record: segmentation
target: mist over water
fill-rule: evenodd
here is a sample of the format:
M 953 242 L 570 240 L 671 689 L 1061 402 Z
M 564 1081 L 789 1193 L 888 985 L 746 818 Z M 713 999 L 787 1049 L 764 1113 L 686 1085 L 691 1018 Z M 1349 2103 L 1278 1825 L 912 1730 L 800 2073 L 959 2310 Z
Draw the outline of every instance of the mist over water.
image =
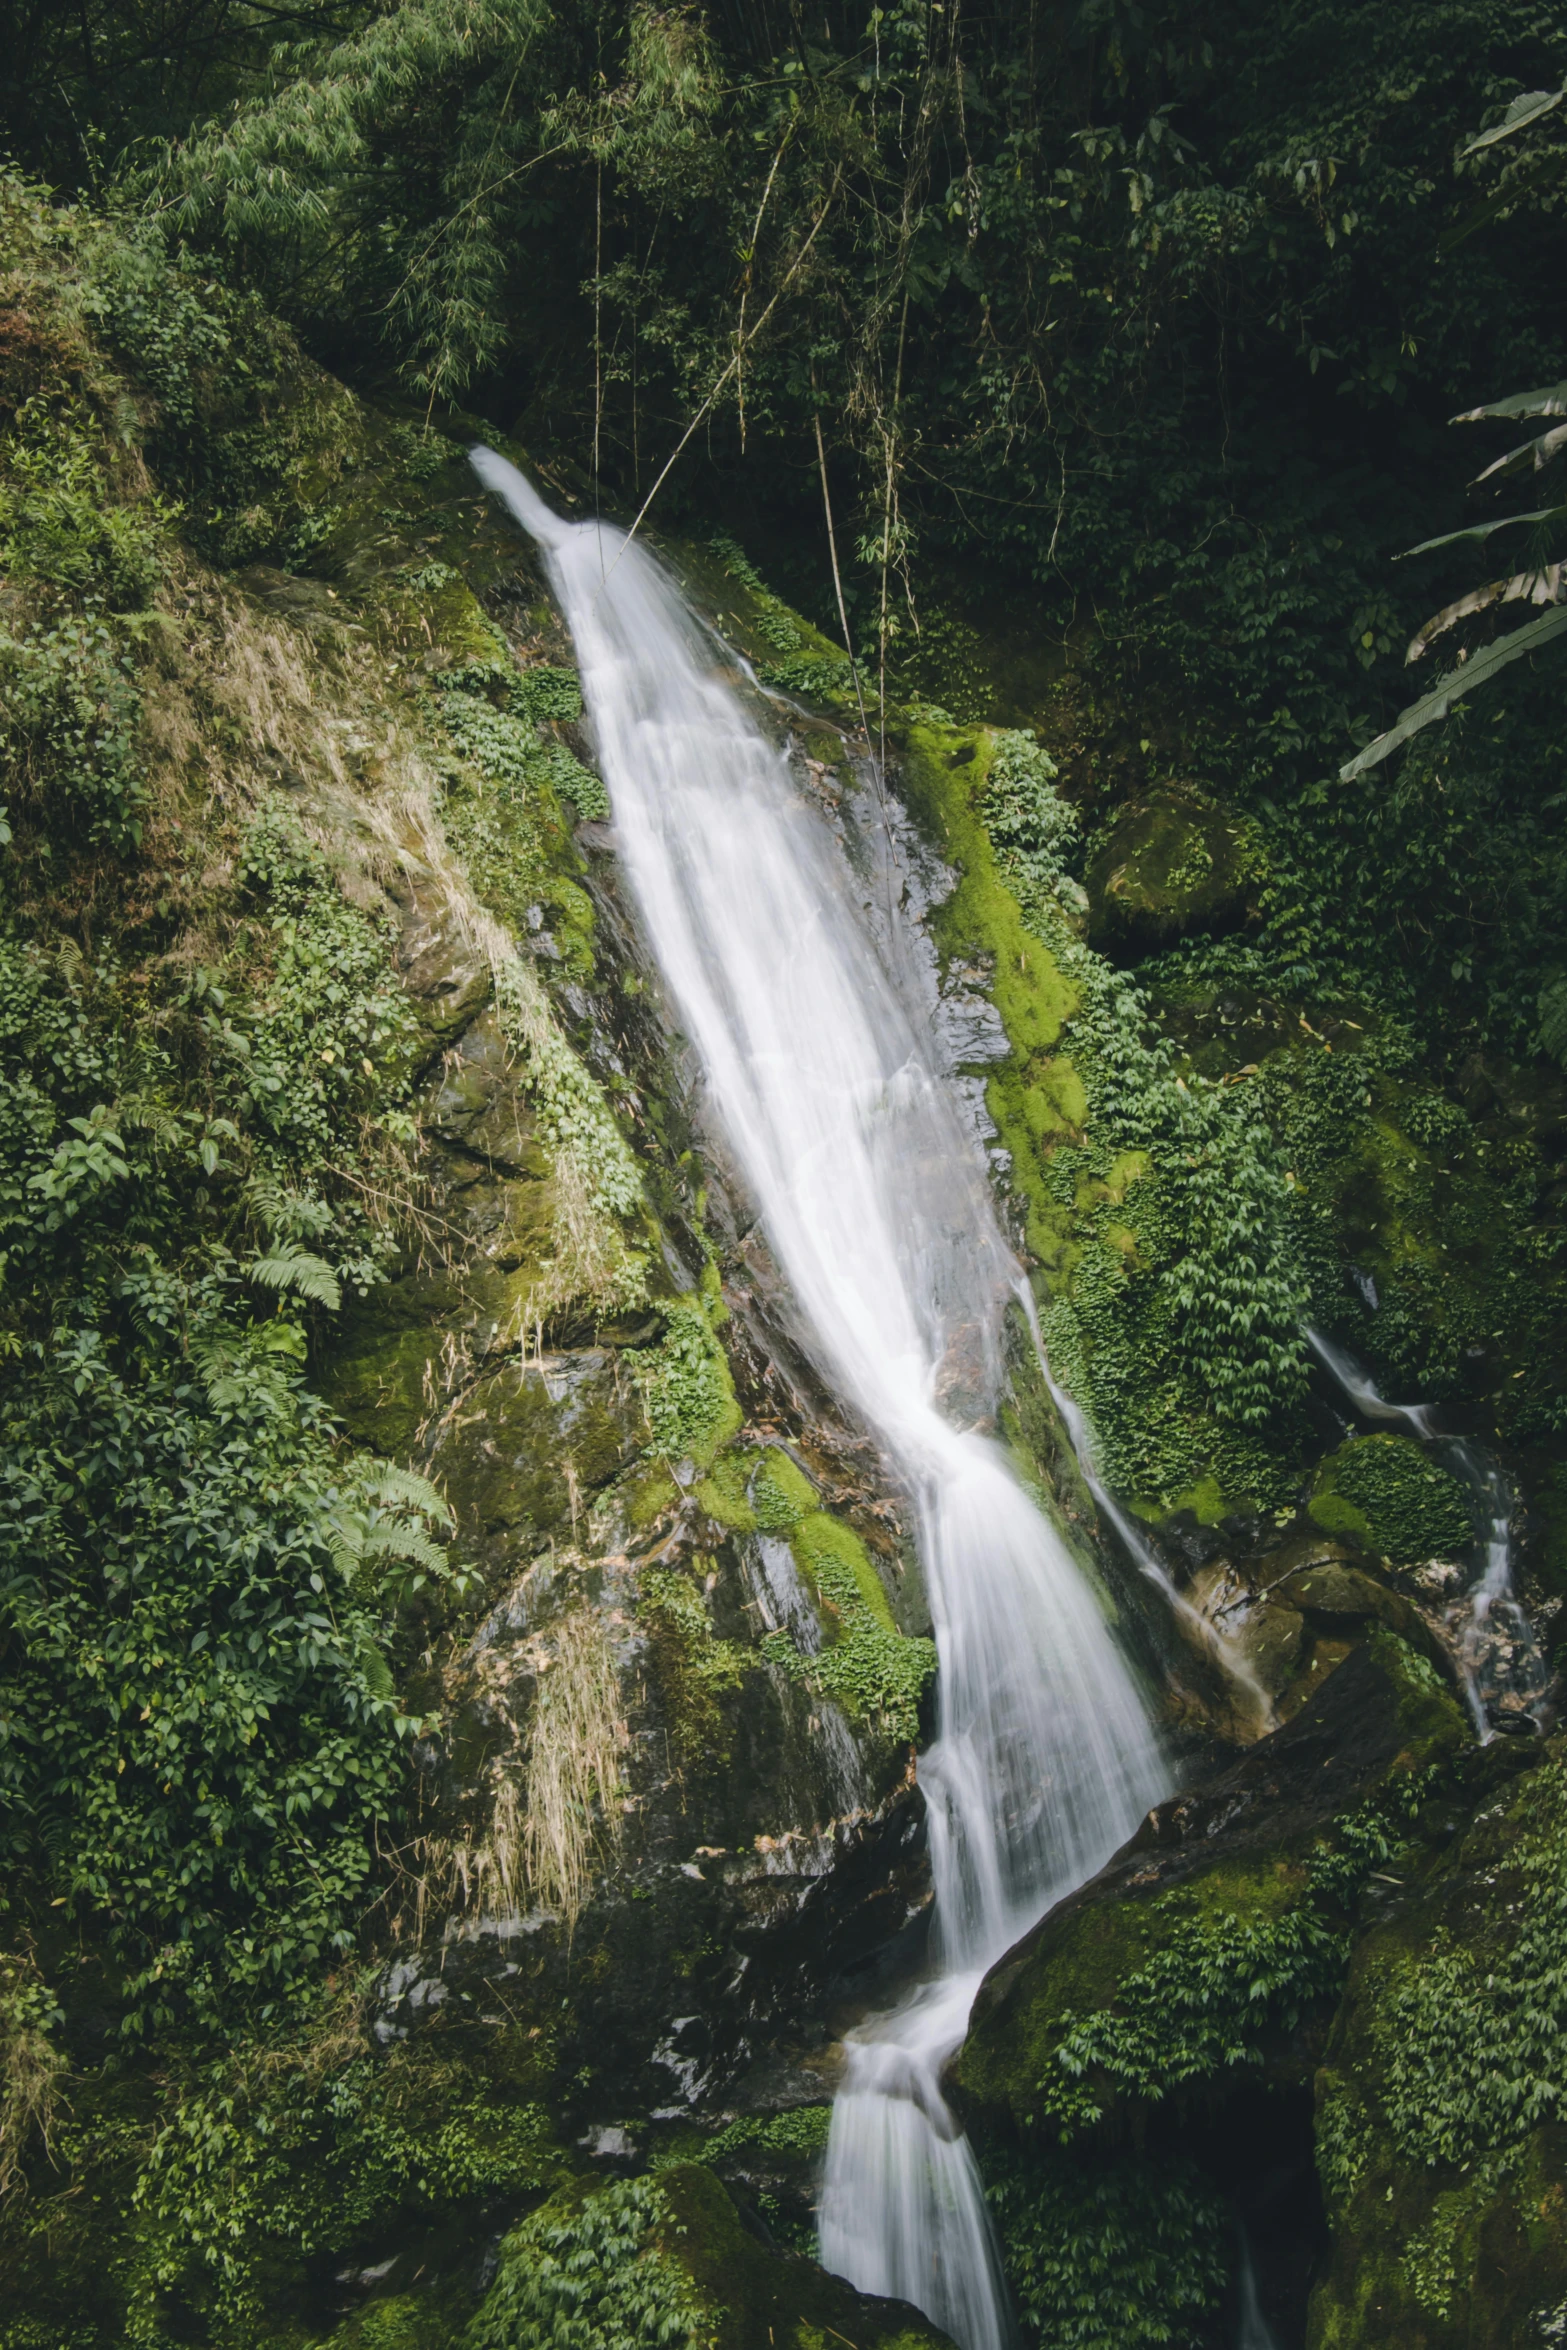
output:
M 940 2093 L 940 2068 L 961 2040 L 980 1975 L 1046 1906 L 1097 1868 L 1166 1788 L 1166 1773 L 1143 1699 L 1079 1567 L 990 1440 L 957 1422 L 987 1408 L 999 1387 L 1002 1314 L 1021 1277 L 995 1217 L 982 1158 L 940 1064 L 925 1004 L 871 937 L 839 842 L 734 691 L 714 672 L 714 645 L 653 558 L 614 529 L 559 519 L 513 466 L 482 448 L 472 455 L 476 472 L 540 545 L 573 636 L 622 861 L 653 951 L 826 1377 L 878 1436 L 911 1491 L 940 1660 L 937 1740 L 920 1759 L 936 1894 L 932 1978 L 850 2036 L 846 2080 L 835 2103 L 821 2216 L 822 2260 L 862 2288 L 913 2300 L 968 2350 L 1001 2350 L 1012 2334 L 997 2252 L 973 2157 Z

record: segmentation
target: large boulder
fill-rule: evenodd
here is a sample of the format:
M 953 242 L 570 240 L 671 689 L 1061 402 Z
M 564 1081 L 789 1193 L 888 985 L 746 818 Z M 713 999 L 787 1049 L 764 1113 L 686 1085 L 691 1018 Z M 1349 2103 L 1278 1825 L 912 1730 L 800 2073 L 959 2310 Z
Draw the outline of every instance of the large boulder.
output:
M 1104 951 L 1136 957 L 1157 951 L 1192 933 L 1221 934 L 1244 926 L 1266 866 L 1256 826 L 1192 790 L 1171 784 L 1123 805 L 1091 856 L 1086 876 L 1090 942 Z
M 1058 1905 L 984 1978 L 952 2076 L 958 2096 L 982 2125 L 1070 2132 L 1238 2069 L 1264 2068 L 1283 2079 L 1306 2059 L 1301 2022 L 1335 1995 L 1342 1976 L 1341 1926 L 1383 1819 L 1389 1837 L 1406 1794 L 1469 1742 L 1461 1710 L 1427 1661 L 1380 1627 L 1335 1670 L 1310 1705 L 1206 1784 L 1161 1803 L 1099 1874 Z M 1253 1960 L 1262 1962 L 1271 1990 L 1244 1976 Z

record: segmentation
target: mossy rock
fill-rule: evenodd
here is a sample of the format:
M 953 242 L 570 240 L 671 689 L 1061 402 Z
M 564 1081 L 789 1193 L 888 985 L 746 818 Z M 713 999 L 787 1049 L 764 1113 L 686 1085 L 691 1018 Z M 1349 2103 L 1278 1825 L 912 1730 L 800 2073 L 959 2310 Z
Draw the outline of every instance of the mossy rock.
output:
M 1471 1509 L 1462 1484 L 1414 1439 L 1397 1435 L 1377 1434 L 1352 1438 L 1321 1462 L 1309 1508 L 1311 1519 L 1329 1533 L 1351 1537 L 1397 1564 L 1411 1564 L 1434 1558 L 1461 1558 L 1476 1538 Z
M 1464 1716 L 1427 1661 L 1379 1625 L 1296 1717 L 1209 1783 L 1158 1806 L 1100 1874 L 1052 1910 L 989 1974 L 981 1987 L 952 2077 L 959 2099 L 982 2127 L 1024 2132 L 1046 2126 L 1057 2048 L 1074 2024 L 1118 2011 L 1125 1987 L 1177 1948 L 1194 1954 L 1205 1940 L 1247 1967 L 1314 1901 L 1313 1874 L 1342 1847 L 1345 1820 L 1390 1787 L 1448 1763 L 1470 1742 Z M 1300 2042 L 1270 2019 L 1266 2000 L 1257 2000 L 1255 2030 L 1240 2060 L 1284 2081 L 1299 2077 Z M 1303 1976 L 1310 2002 L 1337 1995 L 1336 1978 L 1316 1967 L 1307 1938 Z M 1207 2079 L 1171 2044 L 1168 2087 Z M 1117 2104 L 1113 2084 L 1102 2084 L 1101 2107 Z
M 778 2350 L 828 2350 L 832 2342 L 855 2344 L 858 2350 L 951 2350 L 949 2338 L 908 2304 L 861 2294 L 808 2259 L 769 2248 L 754 2222 L 748 2227 L 729 2192 L 709 2168 L 691 2163 L 658 2172 L 656 2183 L 668 2215 L 654 2224 L 653 2239 L 659 2254 L 686 2277 L 711 2326 L 712 2350 L 757 2350 L 769 2342 Z M 515 2350 L 530 2350 L 547 2337 L 519 2334 Z
M 1078 1004 L 1078 993 L 1054 956 L 1025 923 L 1017 898 L 1005 883 L 983 817 L 985 785 L 996 745 L 991 729 L 950 725 L 928 718 L 907 728 L 901 782 L 908 810 L 932 846 L 960 877 L 953 893 L 932 911 L 932 931 L 943 958 L 974 962 L 993 973 L 988 989 L 1011 1049 L 1008 1059 L 987 1070 L 986 1103 L 1002 1146 L 1011 1156 L 1013 1182 L 1024 1205 L 1027 1247 L 1046 1265 L 1059 1265 L 1068 1246 L 1071 1215 L 1052 1194 L 1047 1174 L 1051 1149 L 1061 1140 L 1078 1138 L 1087 1103 L 1076 1070 L 1058 1049 L 1065 1025 Z
M 478 1542 L 501 1536 L 528 1547 L 566 1531 L 588 1496 L 611 1480 L 636 1455 L 640 1426 L 635 1394 L 607 1352 L 591 1349 L 538 1364 L 514 1360 L 477 1382 L 458 1410 L 449 1414 L 430 1458 L 457 1515 L 460 1533 Z
M 1267 870 L 1255 826 L 1201 796 L 1172 785 L 1122 807 L 1091 858 L 1086 875 L 1090 941 L 1101 950 L 1141 955 L 1155 952 L 1190 934 L 1231 932 L 1247 922 L 1256 888 Z

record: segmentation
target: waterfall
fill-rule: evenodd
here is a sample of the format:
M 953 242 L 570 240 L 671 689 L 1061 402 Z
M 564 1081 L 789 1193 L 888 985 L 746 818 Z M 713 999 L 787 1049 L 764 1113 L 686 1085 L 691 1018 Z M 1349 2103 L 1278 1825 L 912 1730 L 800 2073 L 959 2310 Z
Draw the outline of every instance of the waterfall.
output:
M 825 1375 L 880 1439 L 910 1491 L 940 1659 L 937 1740 L 921 1759 L 936 1897 L 931 1980 L 850 2036 L 846 2077 L 834 2108 L 821 2220 L 822 2260 L 861 2287 L 914 2301 L 967 2350 L 1003 2350 L 1011 2323 L 977 2167 L 939 2087 L 983 1971 L 1049 1903 L 1101 1865 L 1165 1788 L 1164 1767 L 1143 1701 L 1081 1570 L 991 1441 L 947 1415 L 998 1392 L 1002 1317 L 1020 1273 L 997 1223 L 980 1151 L 941 1068 L 929 1014 L 894 941 L 878 949 L 838 838 L 714 665 L 714 645 L 652 557 L 615 529 L 559 519 L 513 466 L 482 448 L 472 455 L 476 472 L 540 545 L 573 637 L 621 858 L 654 955 Z
M 1479 1738 L 1486 1743 L 1495 1735 L 1495 1717 L 1544 1727 L 1549 1672 L 1527 1613 L 1515 1595 L 1512 1577 L 1512 1488 L 1498 1461 L 1468 1440 L 1440 1435 L 1430 1406 L 1389 1403 L 1353 1354 L 1308 1325 L 1302 1334 L 1350 1403 L 1365 1419 L 1406 1430 L 1449 1463 L 1470 1492 L 1484 1530 L 1480 1543 L 1484 1562 L 1466 1590 L 1443 1611 L 1452 1653 Z
M 1250 2240 L 1243 2226 L 1240 2231 L 1238 2279 L 1238 2321 L 1236 2335 L 1236 2350 L 1278 2350 L 1277 2338 L 1263 2310 Z

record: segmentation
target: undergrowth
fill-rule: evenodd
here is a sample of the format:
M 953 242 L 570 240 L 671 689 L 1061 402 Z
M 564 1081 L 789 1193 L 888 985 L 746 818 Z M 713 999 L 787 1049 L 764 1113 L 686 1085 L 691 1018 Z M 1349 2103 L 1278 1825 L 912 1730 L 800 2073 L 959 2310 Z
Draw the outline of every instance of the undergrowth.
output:
M 1135 1496 L 1169 1500 L 1202 1468 L 1219 1469 L 1228 1488 L 1274 1504 L 1284 1497 L 1288 1475 L 1275 1457 L 1273 1440 L 1306 1391 L 1306 1359 L 1299 1326 L 1307 1292 L 1294 1241 L 1285 1176 L 1272 1134 L 1244 1097 L 1180 1071 L 1138 985 L 1081 942 L 1072 924 L 1083 895 L 1067 868 L 1078 830 L 1076 816 L 1055 790 L 1053 762 L 1027 736 L 996 735 L 981 808 L 1002 875 L 1075 996 L 1067 1037 L 1081 1106 L 1050 1138 L 1043 1169 L 1047 1192 L 1070 1221 L 1071 1255 L 1041 1318 L 1056 1371 L 1090 1416 L 1108 1483 Z
M 991 2157 L 986 2167 L 986 2191 L 1002 2237 L 1007 2275 L 1029 2338 L 1046 2350 L 1204 2350 L 1228 2280 L 1233 2222 L 1227 2204 L 1210 2182 L 1190 2164 L 1125 2157 L 1092 2159 L 1050 2153 Z
M 570 2341 L 598 2350 L 711 2350 L 721 2313 L 708 2305 L 686 2272 L 659 2241 L 677 2228 L 672 2207 L 656 2179 L 620 2180 L 586 2196 L 574 2193 L 534 2214 L 502 2241 L 498 2275 L 464 2337 L 469 2350 L 557 2350 Z
M 1310 1507 L 1311 1518 L 1330 1532 L 1357 1534 L 1395 1563 L 1415 1563 L 1433 1558 L 1461 1558 L 1476 1538 L 1469 1500 L 1459 1481 L 1415 1441 L 1395 1436 L 1376 1435 L 1353 1439 L 1323 1461 Z
M 1538 2125 L 1567 2118 L 1567 1983 L 1560 1958 L 1567 1931 L 1567 1767 L 1558 1756 L 1530 1773 L 1519 1800 L 1519 1831 L 1503 1860 L 1511 1899 L 1496 1930 L 1476 1941 L 1440 1927 L 1420 1953 L 1385 1960 L 1373 1993 L 1373 2037 L 1378 2063 L 1375 2095 L 1401 2157 L 1422 2165 L 1464 2165 L 1513 2150 Z
M 1345 1978 L 1353 1935 L 1347 1920 L 1360 1885 L 1409 1841 L 1413 1821 L 1435 1782 L 1435 1766 L 1400 1774 L 1353 1812 L 1336 1821 L 1299 1870 L 1254 1886 L 1246 1908 L 1226 1902 L 1223 1886 L 1182 1888 L 1155 1898 L 1150 1913 L 1157 1947 L 1117 1982 L 1112 2004 L 1080 2015 L 1066 2009 L 1052 2019 L 1049 2065 L 1034 2087 L 1035 2110 L 1028 2120 L 1066 2146 L 1100 2122 L 1113 2099 L 1153 2105 L 1185 2089 L 1261 2063 L 1268 2048 L 1338 1996 Z

